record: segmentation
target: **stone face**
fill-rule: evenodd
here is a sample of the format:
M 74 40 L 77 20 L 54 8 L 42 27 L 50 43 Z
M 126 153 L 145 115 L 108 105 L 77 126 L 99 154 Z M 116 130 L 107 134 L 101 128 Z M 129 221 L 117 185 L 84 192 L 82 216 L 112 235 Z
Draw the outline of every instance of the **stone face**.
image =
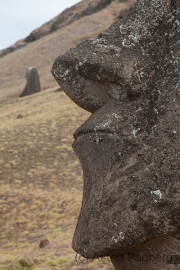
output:
M 41 91 L 40 86 L 39 76 L 36 68 L 34 67 L 29 67 L 26 72 L 26 76 L 27 82 L 25 88 L 20 96 L 21 97 L 28 96 L 26 95 L 31 95 L 33 94 Z
M 161 0 L 139 0 L 135 6 L 131 9 L 127 18 L 116 22 L 107 30 L 99 35 L 96 40 L 86 41 L 56 59 L 52 69 L 52 74 L 65 92 L 75 103 L 93 113 L 90 117 L 74 134 L 73 148 L 80 160 L 84 175 L 84 187 L 82 205 L 73 241 L 73 248 L 82 255 L 89 258 L 114 255 L 134 249 L 158 237 L 166 243 L 163 247 L 164 252 L 168 252 L 168 243 L 173 242 L 170 250 L 177 253 L 179 249 L 179 240 L 173 241 L 168 240 L 168 235 L 177 231 L 180 226 L 180 88 L 180 11 L 177 7 L 175 1 Z M 143 269 L 177 269 L 175 268 L 150 268 Z M 127 269 L 120 266 L 116 265 L 116 269 Z

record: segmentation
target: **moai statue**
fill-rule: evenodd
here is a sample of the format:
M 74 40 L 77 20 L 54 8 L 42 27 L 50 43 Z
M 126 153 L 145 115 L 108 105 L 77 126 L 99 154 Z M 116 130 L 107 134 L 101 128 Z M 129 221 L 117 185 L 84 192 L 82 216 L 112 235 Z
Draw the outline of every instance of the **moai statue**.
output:
M 29 67 L 28 69 L 27 67 L 26 76 L 27 82 L 25 88 L 21 94 L 20 97 L 25 97 L 23 96 L 31 95 L 33 94 L 41 91 L 39 78 L 37 70 L 35 67 Z
M 65 92 L 76 104 L 92 113 L 88 120 L 79 128 L 75 130 L 73 148 L 80 160 L 84 175 L 84 187 L 82 205 L 73 240 L 73 249 L 86 258 L 95 258 L 105 256 L 110 256 L 116 270 L 169 270 L 180 269 L 180 104 L 180 10 L 174 0 L 139 0 L 130 11 L 126 19 L 117 21 L 106 31 L 102 33 L 94 40 L 86 41 L 56 59 L 52 69 L 52 74 Z

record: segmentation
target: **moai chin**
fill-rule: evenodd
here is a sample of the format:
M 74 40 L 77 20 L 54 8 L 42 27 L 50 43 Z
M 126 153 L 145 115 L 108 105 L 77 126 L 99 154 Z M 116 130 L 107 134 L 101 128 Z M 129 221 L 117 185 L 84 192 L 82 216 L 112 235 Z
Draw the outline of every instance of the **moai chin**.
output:
M 130 11 L 126 19 L 116 21 L 109 29 L 102 33 L 94 40 L 84 42 L 55 60 L 52 70 L 52 74 L 65 92 L 76 104 L 92 113 L 88 120 L 79 128 L 75 131 L 73 147 L 82 165 L 84 176 L 84 187 L 82 205 L 73 240 L 73 247 L 75 251 L 87 258 L 110 256 L 116 270 L 127 269 L 155 270 L 164 269 L 179 269 L 180 257 L 180 141 L 180 12 L 176 1 L 164 0 L 139 0 Z

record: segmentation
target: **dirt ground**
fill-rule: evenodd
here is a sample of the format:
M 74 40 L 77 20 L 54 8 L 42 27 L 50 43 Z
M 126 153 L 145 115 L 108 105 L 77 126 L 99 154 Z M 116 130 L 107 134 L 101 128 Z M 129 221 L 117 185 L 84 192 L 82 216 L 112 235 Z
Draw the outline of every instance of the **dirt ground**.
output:
M 31 96 L 12 100 L 8 102 L 0 103 L 0 212 L 1 216 L 0 223 L 0 270 L 31 269 L 31 267 L 25 267 L 26 263 L 30 261 L 33 269 L 79 269 L 108 270 L 113 269 L 111 264 L 108 258 L 87 262 L 73 251 L 71 247 L 71 243 L 79 212 L 81 205 L 83 182 L 81 166 L 71 147 L 73 140 L 73 132 L 88 118 L 90 114 L 81 109 L 68 99 L 62 91 L 56 91 L 56 87 Z M 48 239 L 51 244 L 43 248 L 39 248 L 40 240 Z M 18 263 L 22 259 L 26 262 L 24 268 Z

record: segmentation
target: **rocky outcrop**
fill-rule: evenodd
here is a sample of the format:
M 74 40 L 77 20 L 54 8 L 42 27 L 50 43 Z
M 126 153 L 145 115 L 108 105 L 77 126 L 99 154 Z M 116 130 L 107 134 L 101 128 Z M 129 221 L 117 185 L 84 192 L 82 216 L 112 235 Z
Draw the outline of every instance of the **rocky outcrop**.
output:
M 26 46 L 28 44 L 26 43 L 22 40 L 20 40 L 16 42 L 16 43 L 9 47 L 5 49 L 1 50 L 0 51 L 0 58 L 6 55 L 22 48 Z
M 100 11 L 100 10 L 105 8 L 114 0 L 96 0 L 92 1 L 92 0 L 86 2 L 86 5 L 81 8 L 81 3 L 78 4 L 80 5 L 74 6 L 74 9 L 72 8 L 67 9 L 58 16 L 56 20 L 52 23 L 50 28 L 51 32 L 55 31 L 74 22 L 75 21 L 80 19 L 85 16 L 89 16 Z
M 85 5 L 81 3 L 78 4 L 73 6 L 74 7 L 69 8 L 64 11 L 59 15 L 49 22 L 45 24 L 41 27 L 32 32 L 26 39 L 25 37 L 25 42 L 32 42 L 44 36 L 70 24 L 77 20 L 81 19 L 82 17 L 91 15 L 94 13 L 98 12 L 102 9 L 107 7 L 113 0 L 88 0 Z
M 43 25 L 30 33 L 31 34 L 24 39 L 17 42 L 13 45 L 7 48 L 0 51 L 0 57 L 2 57 L 21 48 L 25 46 L 29 43 L 33 42 L 49 34 L 78 20 L 85 16 L 89 16 L 100 11 L 101 10 L 107 7 L 113 0 L 87 0 L 79 3 L 65 10 L 60 14 L 53 19 Z
M 169 255 L 178 254 L 180 246 L 179 228 L 180 224 L 180 161 L 179 157 L 180 141 L 180 123 L 179 119 L 180 111 L 180 57 L 179 53 L 180 47 L 180 10 L 176 7 L 177 1 L 161 0 L 152 1 L 146 0 L 139 0 L 126 19 L 115 22 L 109 29 L 102 33 L 94 40 L 86 41 L 56 59 L 52 69 L 52 74 L 65 92 L 76 104 L 93 114 L 74 134 L 73 148 L 80 160 L 83 169 L 84 179 L 84 188 L 82 205 L 73 241 L 73 248 L 84 257 L 91 258 L 106 256 L 111 256 L 115 269 L 140 269 L 147 270 L 178 269 L 178 258 L 157 262 L 157 260 L 138 265 L 132 260 L 128 267 L 128 262 L 115 260 L 123 254 L 133 253 L 141 256 L 145 250 L 154 256 L 164 254 L 167 259 Z
M 25 88 L 20 96 L 21 97 L 27 96 L 41 91 L 39 77 L 37 70 L 35 67 L 29 67 L 26 72 L 26 76 L 27 82 Z

